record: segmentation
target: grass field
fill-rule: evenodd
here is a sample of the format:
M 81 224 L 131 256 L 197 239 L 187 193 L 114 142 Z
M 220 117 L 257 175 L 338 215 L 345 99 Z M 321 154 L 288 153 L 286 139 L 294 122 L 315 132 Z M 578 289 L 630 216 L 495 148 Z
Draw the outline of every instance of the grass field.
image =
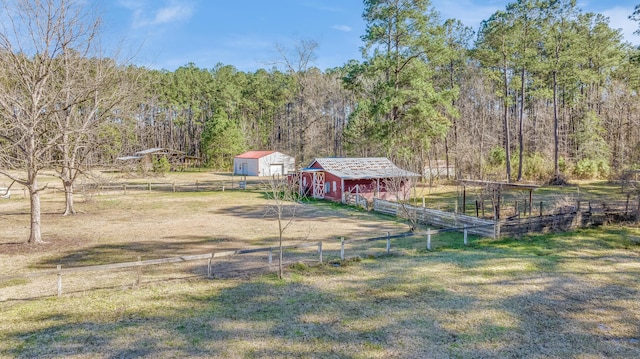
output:
M 324 265 L 293 263 L 282 281 L 271 273 L 235 278 L 209 280 L 200 275 L 145 282 L 139 287 L 124 286 L 72 291 L 59 298 L 38 296 L 0 301 L 0 357 L 48 358 L 209 357 L 248 358 L 299 357 L 348 358 L 401 358 L 640 357 L 640 228 L 605 227 L 569 233 L 525 237 L 519 240 L 473 239 L 470 246 L 441 242 L 429 253 L 413 242 L 393 242 L 398 248 L 392 255 L 358 256 L 344 262 L 329 259 Z M 225 192 L 103 196 L 78 204 L 83 213 L 66 219 L 56 214 L 61 202 L 55 195 L 44 198 L 44 237 L 50 243 L 34 248 L 21 244 L 28 224 L 27 202 L 20 199 L 0 202 L 0 274 L 40 270 L 61 263 L 72 266 L 110 263 L 142 256 L 146 259 L 179 254 L 208 252 L 212 249 L 271 245 L 276 235 L 273 219 L 265 215 L 265 200 L 259 192 Z M 359 211 L 317 203 L 307 206 L 288 235 L 290 240 L 334 240 L 338 235 L 351 238 L 407 229 L 401 222 Z M 22 283 L 0 283 L 1 292 L 11 292 Z M 55 285 L 50 280 L 48 292 L 53 294 Z

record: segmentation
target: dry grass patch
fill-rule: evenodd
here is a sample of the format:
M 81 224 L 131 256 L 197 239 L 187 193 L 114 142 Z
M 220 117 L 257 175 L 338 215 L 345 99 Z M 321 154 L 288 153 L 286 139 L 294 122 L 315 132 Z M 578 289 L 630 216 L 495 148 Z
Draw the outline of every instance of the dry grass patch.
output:
M 269 358 L 282 357 L 370 358 L 416 358 L 627 357 L 640 357 L 640 248 L 627 238 L 640 235 L 638 229 L 608 227 L 565 234 L 525 237 L 521 240 L 474 240 L 468 248 L 445 240 L 430 253 L 418 246 L 408 246 L 388 256 L 380 253 L 379 243 L 370 243 L 378 255 L 359 254 L 348 261 L 328 260 L 324 265 L 296 263 L 287 268 L 284 281 L 272 274 L 256 275 L 246 279 L 203 279 L 201 265 L 177 270 L 184 278 L 174 279 L 160 268 L 151 269 L 159 279 L 133 287 L 134 273 L 120 272 L 122 284 L 109 289 L 82 289 L 59 297 L 0 301 L 0 357 L 65 357 L 88 358 L 141 357 L 154 358 L 181 357 Z M 212 193 L 112 196 L 84 204 L 84 214 L 70 218 L 48 217 L 50 244 L 30 250 L 10 244 L 0 244 L 1 271 L 42 269 L 61 261 L 70 264 L 90 264 L 140 256 L 149 257 L 222 248 L 243 247 L 271 241 L 273 221 L 263 215 L 264 198 L 257 192 Z M 307 208 L 291 237 L 312 240 L 340 237 L 354 238 L 369 233 L 404 227 L 394 221 L 383 221 L 366 213 L 317 204 Z M 2 296 L 24 284 L 3 284 Z M 307 232 L 312 225 L 323 229 Z

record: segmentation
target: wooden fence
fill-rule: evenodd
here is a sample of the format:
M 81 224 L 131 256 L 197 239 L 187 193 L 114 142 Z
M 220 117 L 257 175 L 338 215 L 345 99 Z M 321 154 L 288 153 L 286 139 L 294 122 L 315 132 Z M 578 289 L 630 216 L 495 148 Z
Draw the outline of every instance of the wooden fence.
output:
M 415 206 L 382 200 L 378 199 L 374 199 L 373 208 L 374 211 L 396 216 L 400 215 L 404 212 L 416 218 L 419 223 L 433 226 L 450 230 L 455 229 L 462 231 L 466 228 L 470 233 L 486 237 L 495 237 L 500 235 L 495 230 L 495 222 L 493 221 L 465 215 L 437 210 L 424 207 Z
M 135 286 L 140 285 L 143 281 L 143 268 L 151 266 L 159 266 L 180 263 L 206 261 L 206 278 L 213 278 L 218 274 L 224 273 L 224 270 L 214 271 L 214 260 L 219 259 L 227 259 L 231 257 L 263 252 L 268 252 L 268 264 L 266 268 L 272 268 L 273 262 L 273 253 L 278 253 L 280 247 L 261 247 L 208 253 L 147 260 L 142 260 L 138 257 L 138 261 L 89 266 L 64 268 L 60 265 L 53 269 L 24 274 L 17 274 L 0 277 L 0 283 L 16 280 L 33 279 L 42 279 L 48 277 L 56 277 L 57 296 L 63 295 L 63 276 L 74 274 L 79 274 L 91 272 L 108 272 L 132 269 L 135 276 Z M 433 250 L 432 236 L 449 231 L 450 230 L 429 230 L 422 232 L 406 232 L 392 235 L 389 231 L 384 236 L 346 240 L 340 237 L 339 260 L 345 260 L 348 244 L 353 246 L 359 243 L 363 243 L 379 241 L 386 241 L 384 253 L 391 254 L 391 240 L 410 237 L 417 238 L 414 243 L 427 250 Z M 290 251 L 296 249 L 316 248 L 317 261 L 322 264 L 326 249 L 322 241 L 315 241 L 283 246 L 283 251 Z M 468 233 L 466 229 L 460 228 L 464 233 L 461 239 L 461 243 L 468 244 Z M 13 285 L 8 283 L 4 286 L 4 289 Z M 329 242 L 328 245 L 335 245 L 335 242 Z M 352 249 L 353 253 L 357 251 L 356 247 Z M 288 253 L 288 258 L 295 257 Z M 251 260 L 245 256 L 244 260 Z M 87 282 L 85 277 L 82 282 Z M 254 268 L 239 270 L 249 270 Z
M 178 183 L 174 182 L 168 183 L 159 182 L 135 183 L 120 183 L 98 184 L 80 186 L 82 191 L 94 191 L 99 193 L 110 192 L 120 192 L 124 194 L 135 191 L 140 192 L 145 191 L 151 193 L 152 191 L 171 192 L 187 192 L 210 191 L 219 191 L 243 189 L 254 188 L 258 188 L 261 184 L 256 181 L 230 180 L 222 181 L 197 181 L 194 183 Z

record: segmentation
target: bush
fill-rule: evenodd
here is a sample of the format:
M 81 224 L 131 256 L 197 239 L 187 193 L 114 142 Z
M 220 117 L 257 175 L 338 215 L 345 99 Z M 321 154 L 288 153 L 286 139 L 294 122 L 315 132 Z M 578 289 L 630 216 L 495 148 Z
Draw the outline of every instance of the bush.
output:
M 607 162 L 603 160 L 584 159 L 577 162 L 575 166 L 573 172 L 576 176 L 582 179 L 588 179 L 603 178 L 609 176 L 610 168 Z
M 540 153 L 528 153 L 524 158 L 524 175 L 527 179 L 538 180 L 544 180 L 548 179 L 553 171 L 553 161 L 548 160 Z
M 167 158 L 163 156 L 156 159 L 153 163 L 153 172 L 157 174 L 164 174 L 169 172 L 170 170 L 170 164 Z
M 505 164 L 506 162 L 506 154 L 505 149 L 499 146 L 495 146 L 490 150 L 489 154 L 488 163 L 492 166 L 500 166 Z

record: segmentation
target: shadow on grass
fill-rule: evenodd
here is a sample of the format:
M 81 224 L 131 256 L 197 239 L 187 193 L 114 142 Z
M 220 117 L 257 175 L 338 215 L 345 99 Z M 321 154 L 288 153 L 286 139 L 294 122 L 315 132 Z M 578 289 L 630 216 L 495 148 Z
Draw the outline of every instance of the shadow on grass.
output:
M 278 280 L 271 273 L 246 281 L 194 280 L 158 283 L 133 290 L 101 291 L 13 304 L 3 312 L 1 356 L 18 357 L 60 357 L 78 355 L 115 358 L 126 357 L 328 357 L 345 358 L 368 357 L 467 357 L 503 358 L 536 357 L 636 357 L 640 356 L 637 298 L 639 293 L 638 247 L 626 248 L 630 229 L 602 228 L 565 234 L 527 237 L 521 240 L 475 240 L 470 246 L 453 248 L 443 246 L 431 252 L 413 250 L 400 255 L 382 256 L 318 266 L 297 264 L 286 269 L 287 280 Z M 597 269 L 605 257 L 616 257 L 619 267 Z M 577 268 L 565 267 L 567 261 L 580 262 Z
M 60 264 L 67 266 L 83 266 L 135 261 L 139 256 L 142 260 L 169 257 L 181 255 L 206 253 L 212 251 L 216 244 L 224 242 L 234 242 L 233 238 L 226 237 L 192 236 L 187 237 L 171 236 L 165 238 L 161 241 L 134 241 L 115 244 L 104 244 L 63 252 L 62 254 L 49 257 L 43 259 L 32 267 L 37 269 L 48 268 Z

